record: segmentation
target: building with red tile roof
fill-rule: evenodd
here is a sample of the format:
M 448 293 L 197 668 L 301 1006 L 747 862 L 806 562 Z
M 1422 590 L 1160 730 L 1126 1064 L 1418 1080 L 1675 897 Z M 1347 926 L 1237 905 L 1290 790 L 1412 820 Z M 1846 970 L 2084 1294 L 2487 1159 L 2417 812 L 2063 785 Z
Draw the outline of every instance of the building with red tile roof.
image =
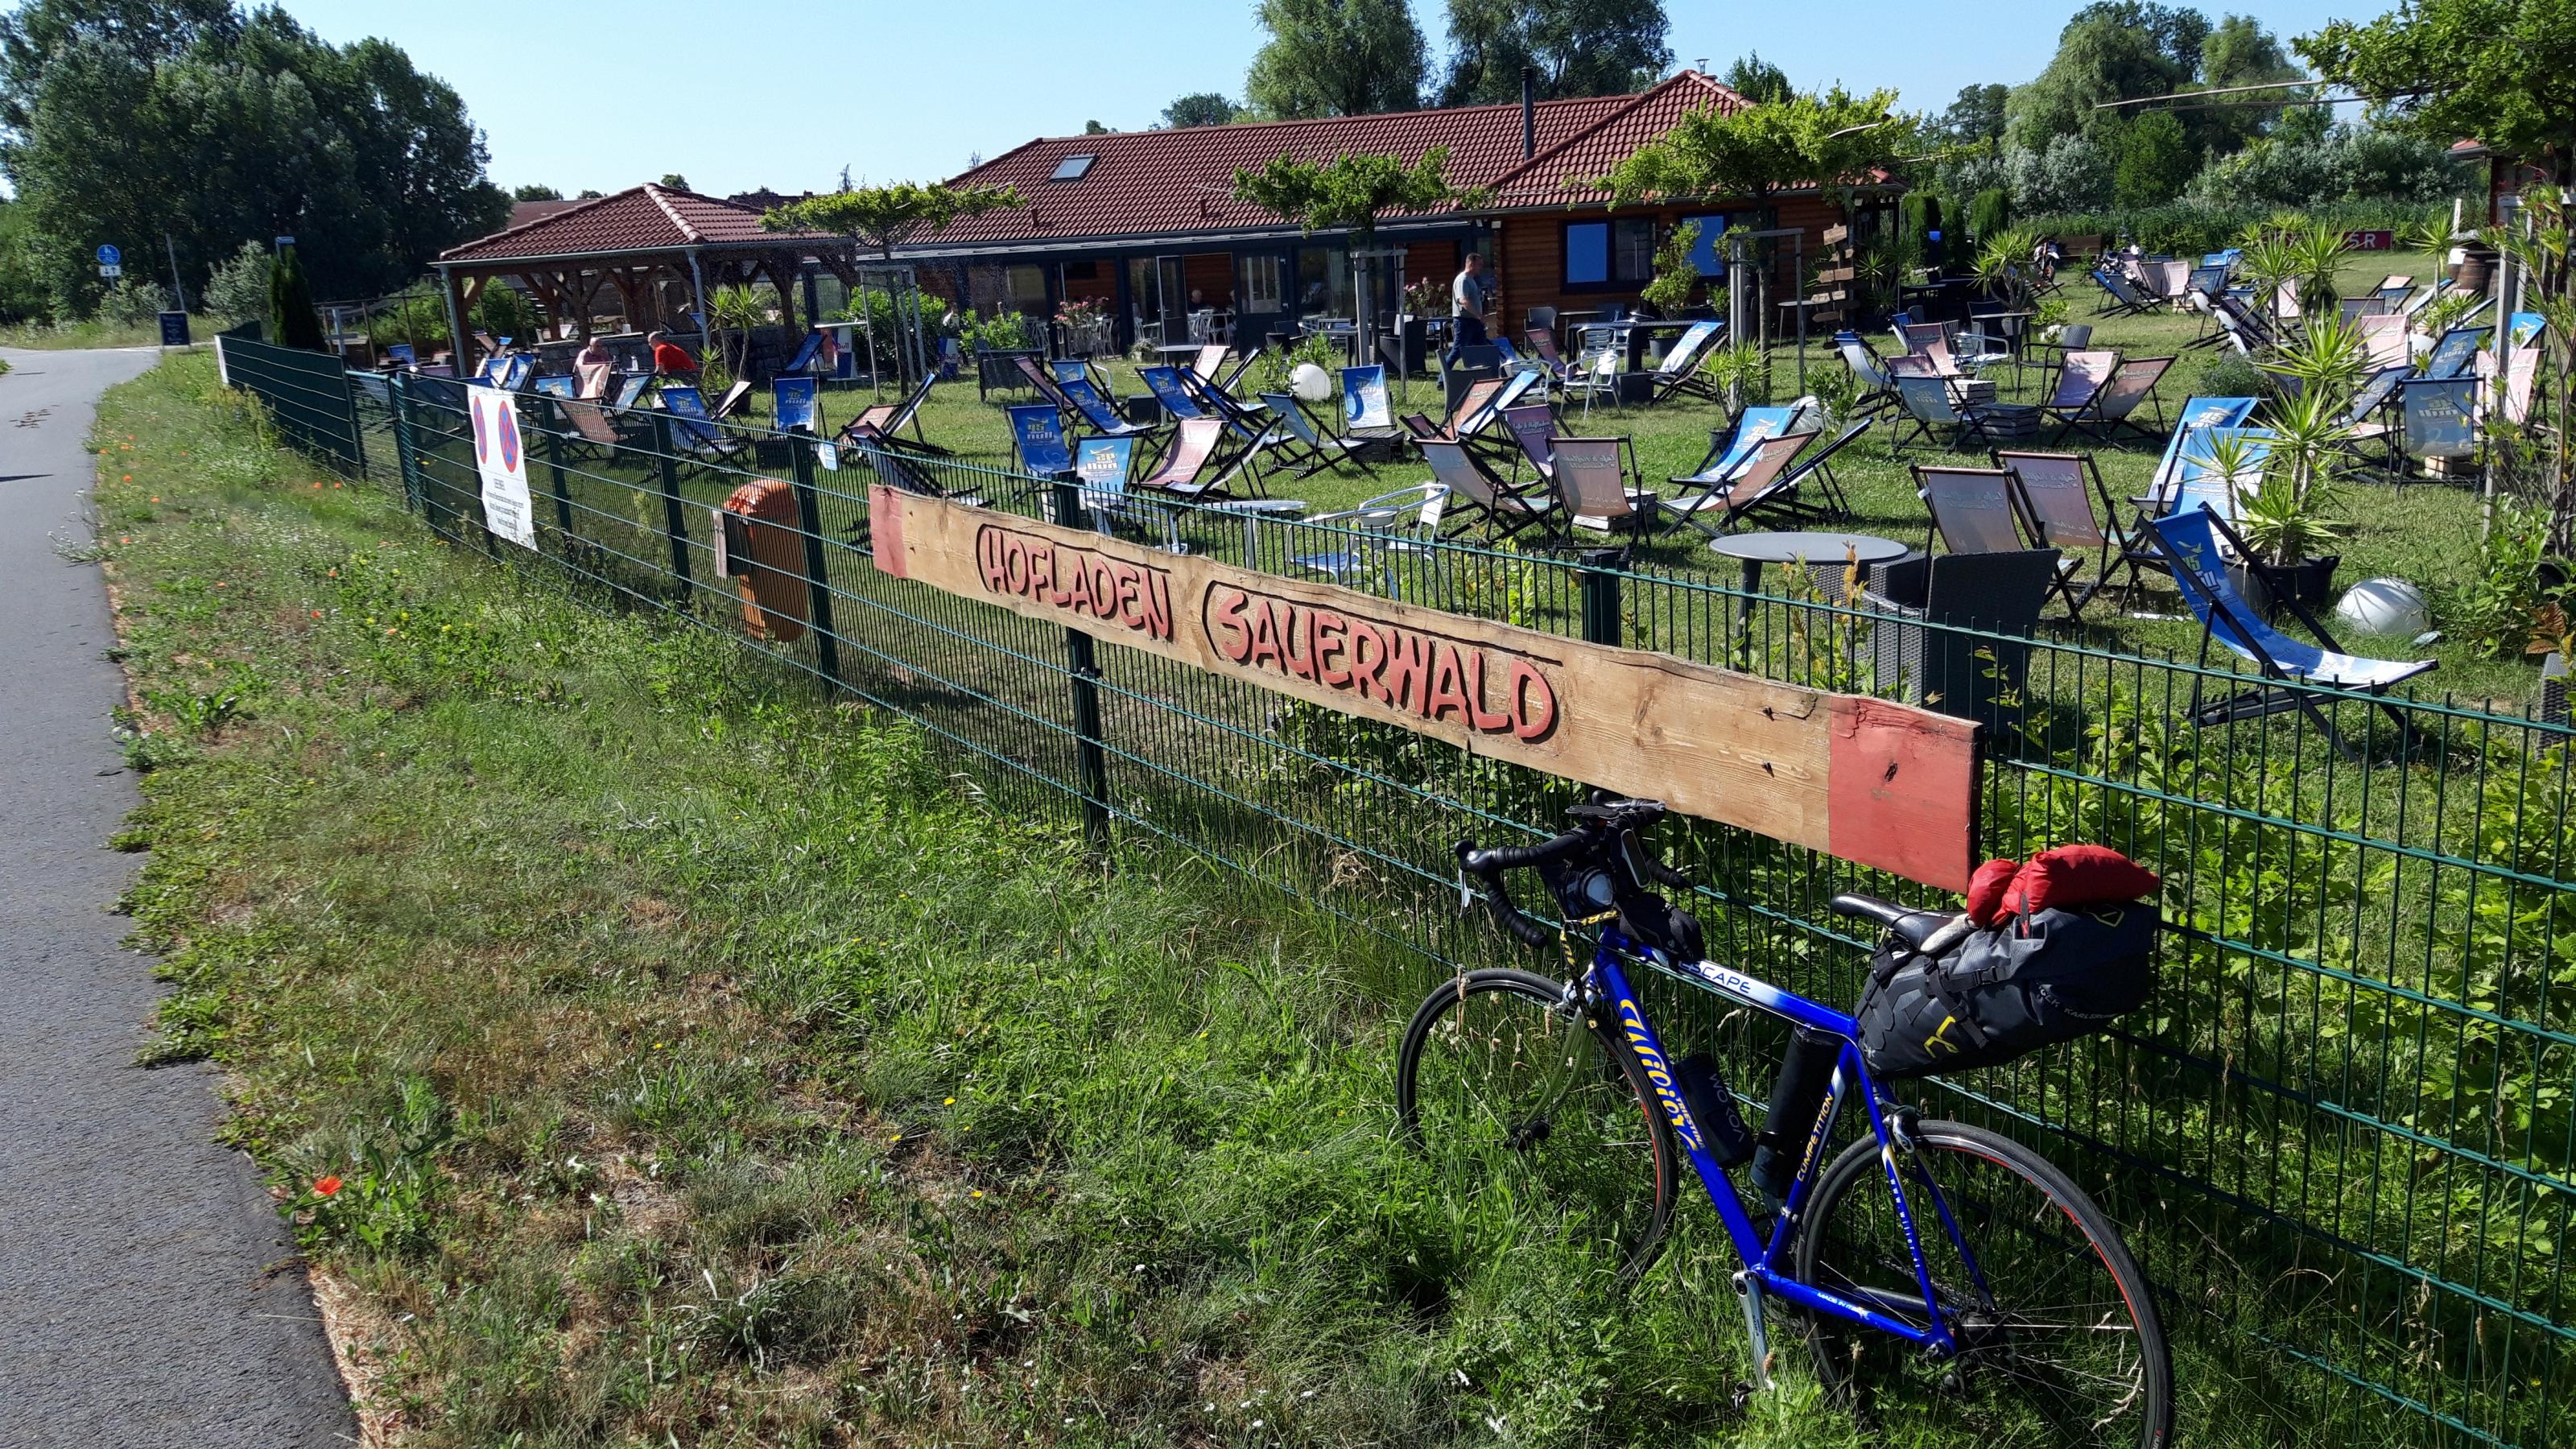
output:
M 1026 204 L 964 220 L 900 250 L 921 267 L 925 285 L 987 312 L 1007 308 L 1047 317 L 1069 302 L 1103 303 L 1115 312 L 1121 344 L 1156 325 L 1168 336 L 1198 308 L 1232 313 L 1237 337 L 1261 336 L 1307 315 L 1352 315 L 1352 281 L 1343 233 L 1309 233 L 1233 196 L 1234 173 L 1285 156 L 1317 162 L 1345 154 L 1391 155 L 1412 162 L 1434 147 L 1447 147 L 1449 180 L 1491 192 L 1491 203 L 1470 213 L 1451 207 L 1381 219 L 1377 243 L 1404 249 L 1403 278 L 1446 283 L 1466 250 L 1481 250 L 1493 265 L 1503 320 L 1517 332 L 1530 308 L 1573 310 L 1634 303 L 1651 270 L 1655 245 L 1685 218 L 1703 222 L 1703 271 L 1718 272 L 1713 238 L 1731 222 L 1807 229 L 1814 258 L 1826 228 L 1843 220 L 1841 205 L 1812 187 L 1773 197 L 1761 217 L 1748 204 L 1610 207 L 1606 195 L 1586 185 L 1699 109 L 1735 112 L 1751 103 L 1713 78 L 1686 69 L 1637 94 L 1423 110 L 1386 114 L 1035 139 L 950 179 L 954 186 L 1014 186 Z

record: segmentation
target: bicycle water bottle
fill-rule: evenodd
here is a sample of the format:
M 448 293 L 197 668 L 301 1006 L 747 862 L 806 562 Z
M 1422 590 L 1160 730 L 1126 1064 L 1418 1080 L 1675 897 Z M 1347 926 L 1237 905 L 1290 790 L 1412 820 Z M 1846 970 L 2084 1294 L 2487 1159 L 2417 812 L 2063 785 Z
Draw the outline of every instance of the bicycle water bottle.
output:
M 1762 1131 L 1758 1135 L 1751 1175 L 1754 1185 L 1776 1202 L 1785 1201 L 1800 1164 L 1838 1062 L 1841 1039 L 1827 1032 L 1802 1027 L 1795 1029 L 1775 1083 Z

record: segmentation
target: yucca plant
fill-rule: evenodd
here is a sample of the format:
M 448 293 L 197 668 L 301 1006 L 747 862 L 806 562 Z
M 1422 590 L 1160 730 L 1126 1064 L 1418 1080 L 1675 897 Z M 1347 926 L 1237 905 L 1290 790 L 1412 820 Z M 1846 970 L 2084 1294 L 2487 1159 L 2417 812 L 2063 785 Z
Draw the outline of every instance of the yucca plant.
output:
M 2031 284 L 2029 259 L 2036 244 L 2035 233 L 2017 229 L 2000 232 L 1984 241 L 1974 262 L 1974 277 L 1988 296 L 2017 311 L 2030 309 L 2035 295 Z
M 2265 371 L 2295 382 L 2297 387 L 2284 389 L 2301 398 L 2323 397 L 2340 409 L 2360 386 L 2368 370 L 2368 347 L 2357 322 L 2346 322 L 2337 310 L 2310 314 L 2300 334 L 2285 341 L 2270 358 L 2258 364 Z
M 2297 275 L 2301 264 L 2298 250 L 2285 234 L 2267 230 L 2248 239 L 2244 244 L 2237 271 L 2252 287 L 2256 298 L 2267 299 L 2273 296 L 2277 288 Z
M 2344 233 L 2327 225 L 2311 225 L 2289 234 L 2287 238 L 2293 265 L 2289 280 L 2294 283 L 2303 314 L 2310 316 L 2336 313 L 2340 299 L 2336 272 L 2348 248 Z
M 2334 515 L 2340 500 L 2333 478 L 2350 432 L 2343 419 L 2344 400 L 2325 386 L 2303 388 L 2297 396 L 2274 400 L 2266 412 L 2271 436 L 2259 449 L 2247 438 L 2221 438 L 2212 445 L 2213 462 L 2228 478 L 2237 500 L 2237 525 L 2247 544 L 2270 566 L 2287 567 L 2303 563 L 2317 545 L 2332 543 L 2342 531 Z M 2230 463 L 2219 463 L 2216 456 L 2224 449 L 2236 450 Z

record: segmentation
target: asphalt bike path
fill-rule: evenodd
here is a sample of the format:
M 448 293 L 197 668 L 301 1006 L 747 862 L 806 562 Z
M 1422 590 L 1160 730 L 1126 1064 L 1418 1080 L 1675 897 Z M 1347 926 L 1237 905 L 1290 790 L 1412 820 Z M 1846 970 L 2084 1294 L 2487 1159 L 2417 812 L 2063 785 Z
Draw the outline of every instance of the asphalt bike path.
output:
M 210 1067 L 138 1068 L 161 986 L 150 978 L 151 959 L 119 946 L 128 924 L 107 910 L 134 875 L 135 860 L 103 848 L 139 796 L 110 733 L 109 711 L 124 698 L 103 582 L 96 564 L 67 561 L 65 547 L 88 543 L 93 458 L 84 447 L 100 393 L 152 366 L 152 350 L 5 352 L 13 370 L 0 377 L 0 1449 L 64 1446 L 319 1446 L 355 1443 L 356 1428 L 294 1250 L 249 1159 L 212 1141 L 224 1113 Z

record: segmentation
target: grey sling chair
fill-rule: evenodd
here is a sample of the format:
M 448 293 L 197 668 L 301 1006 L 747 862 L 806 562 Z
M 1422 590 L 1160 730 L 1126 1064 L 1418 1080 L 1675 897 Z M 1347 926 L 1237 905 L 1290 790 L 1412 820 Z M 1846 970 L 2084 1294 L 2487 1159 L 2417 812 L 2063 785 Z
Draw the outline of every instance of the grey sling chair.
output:
M 1487 543 L 1498 543 L 1535 529 L 1540 547 L 1557 547 L 1568 541 L 1562 512 L 1552 492 L 1519 490 L 1495 475 L 1484 461 L 1456 440 L 1423 437 L 1417 443 L 1436 480 L 1450 488 L 1450 502 L 1471 512 Z
M 2096 511 L 2095 498 L 2109 496 L 2091 454 L 1998 450 L 1991 455 L 1996 468 L 2010 472 L 2014 495 L 2033 543 L 2057 548 L 2069 563 L 2054 579 L 2052 588 L 2065 600 L 2070 620 L 2080 620 L 2082 606 L 2111 581 L 2115 547 L 2127 552 Z M 2086 551 L 2094 556 L 2093 575 L 2079 594 L 2073 587 L 2077 563 Z M 2133 564 L 2130 575 L 2133 590 L 2137 575 Z

